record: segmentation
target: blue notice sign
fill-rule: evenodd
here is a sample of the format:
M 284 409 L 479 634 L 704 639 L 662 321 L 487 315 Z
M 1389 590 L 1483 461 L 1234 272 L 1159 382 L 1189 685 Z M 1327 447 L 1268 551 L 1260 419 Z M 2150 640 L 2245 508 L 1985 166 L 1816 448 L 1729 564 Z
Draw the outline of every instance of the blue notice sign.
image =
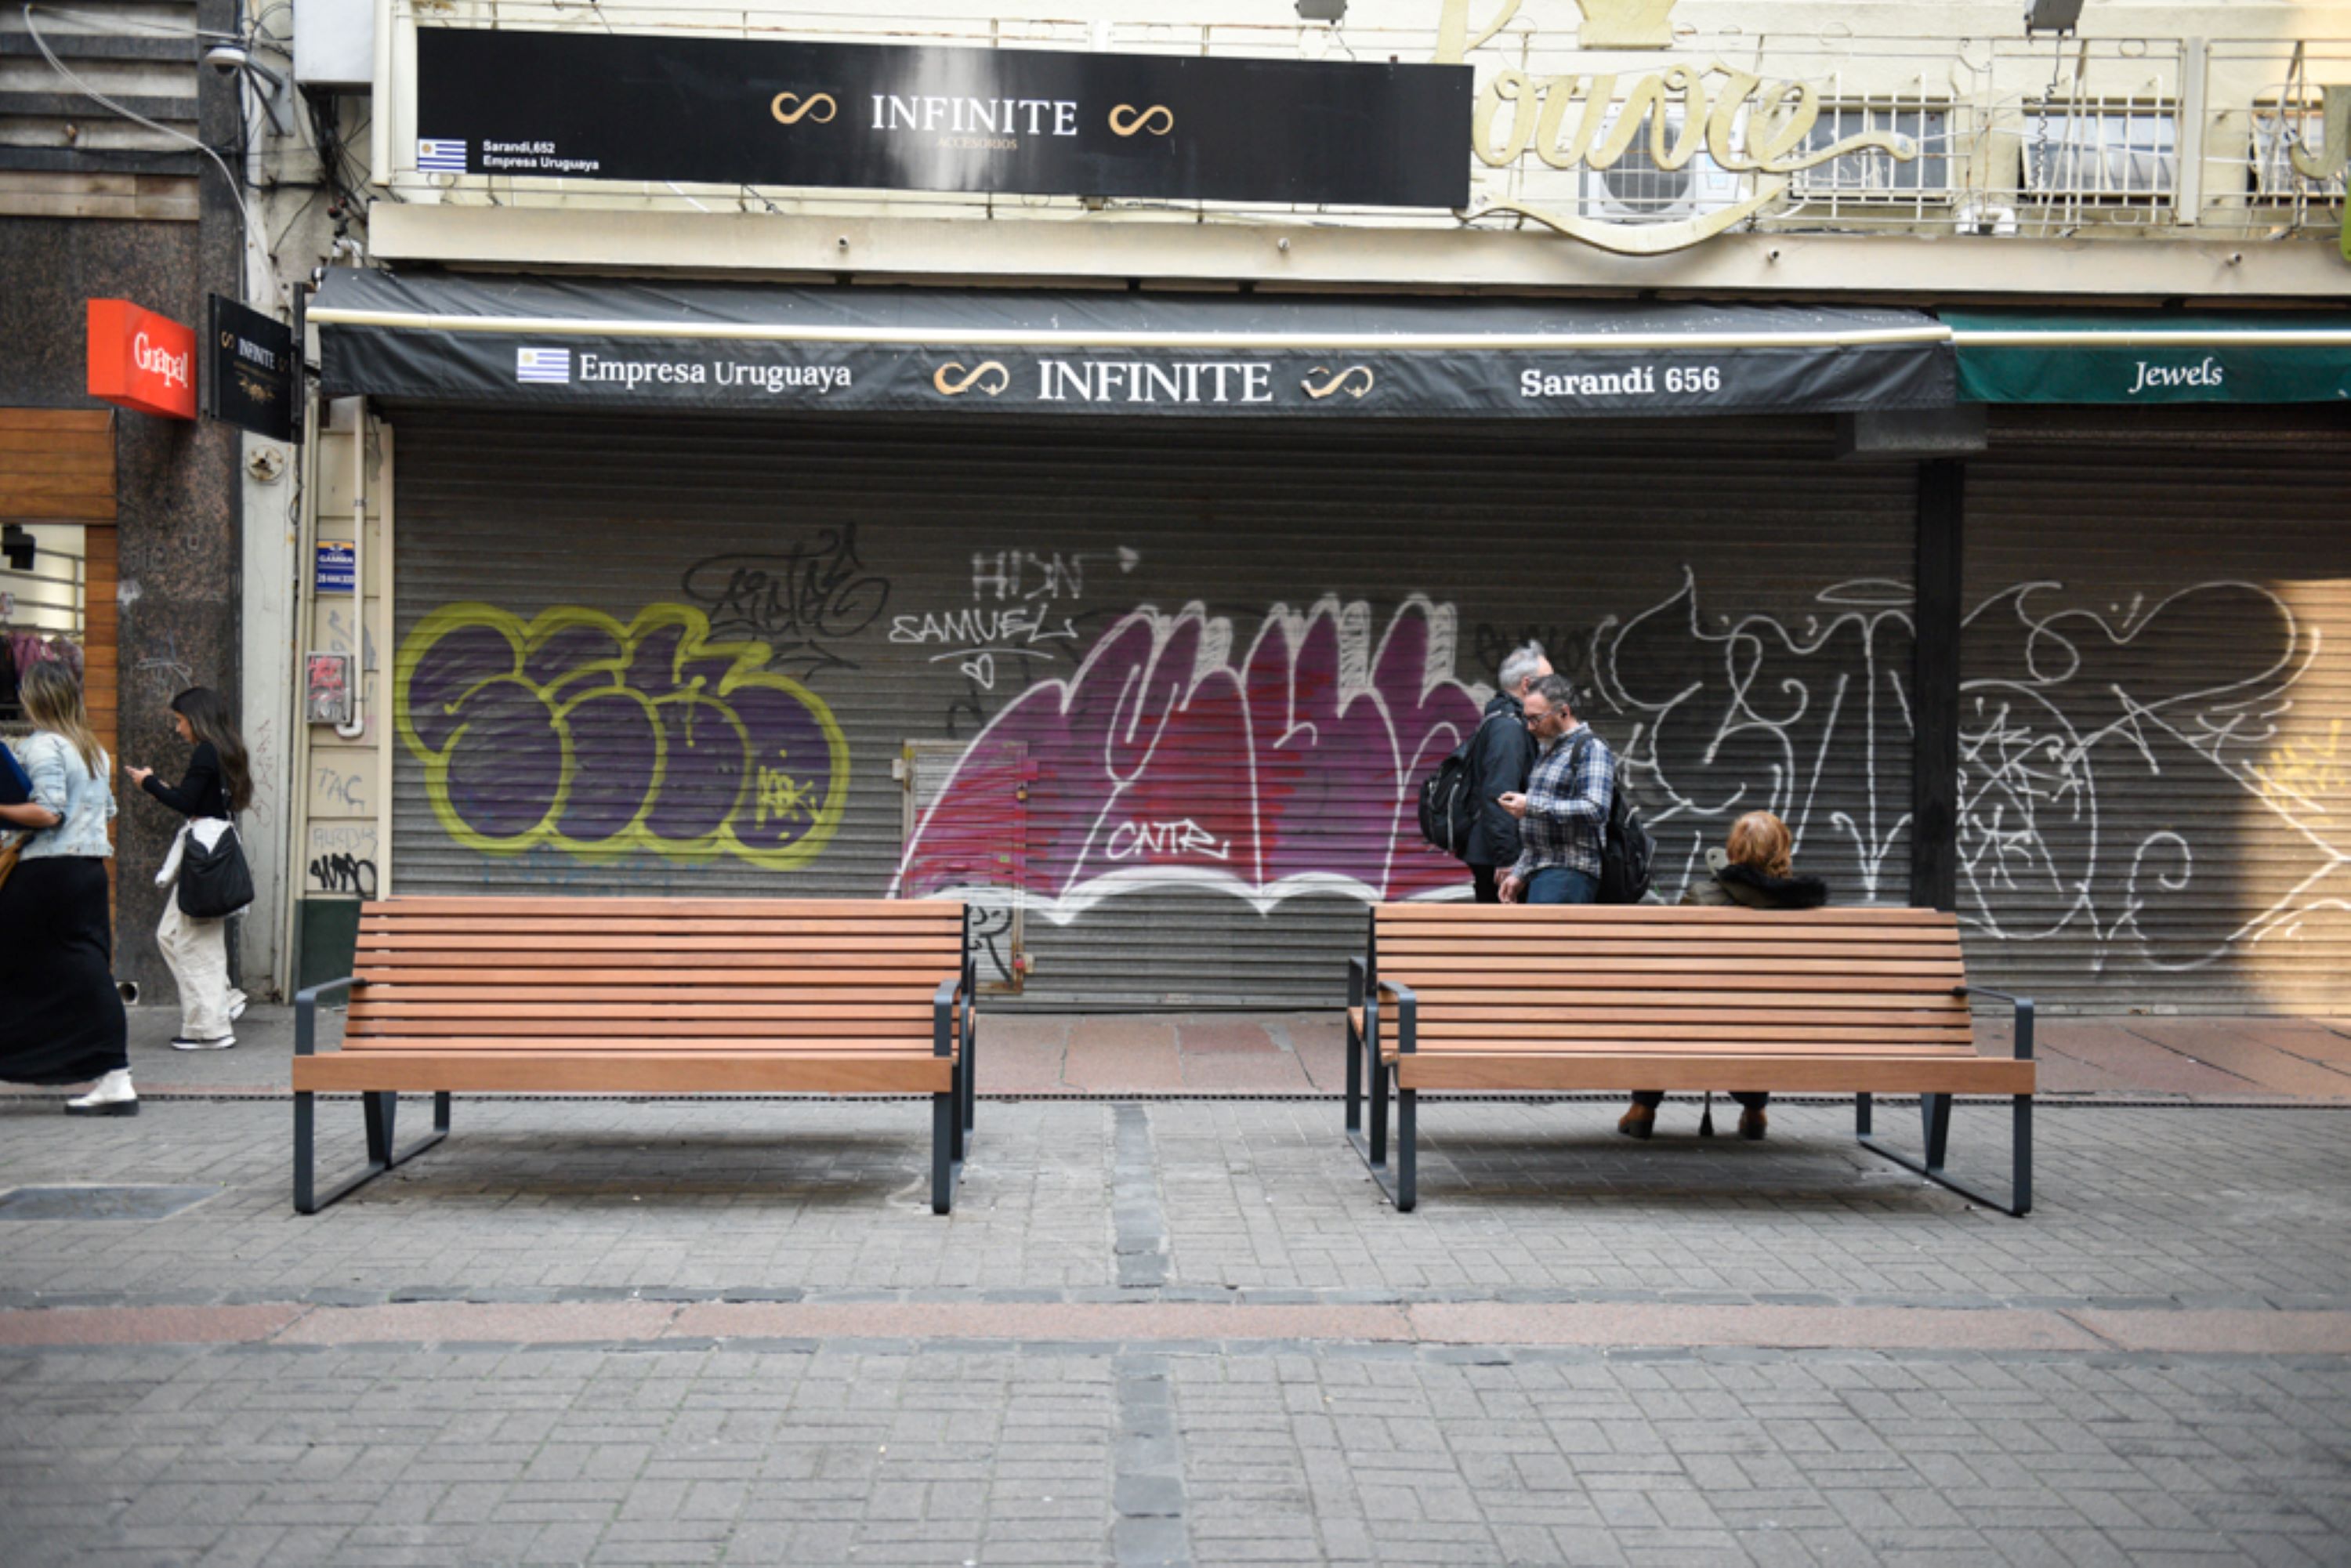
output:
M 351 543 L 321 542 L 317 545 L 315 591 L 321 593 L 335 592 L 350 593 L 354 590 L 357 566 L 355 548 Z

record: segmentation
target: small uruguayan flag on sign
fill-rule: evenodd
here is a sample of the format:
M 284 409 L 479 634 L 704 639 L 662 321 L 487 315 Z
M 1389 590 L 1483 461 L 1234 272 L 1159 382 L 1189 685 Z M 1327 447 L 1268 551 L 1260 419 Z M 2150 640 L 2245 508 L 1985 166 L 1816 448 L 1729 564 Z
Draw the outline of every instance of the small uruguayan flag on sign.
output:
M 571 351 L 564 349 L 524 347 L 517 350 L 517 378 L 518 382 L 569 384 L 572 379 Z
M 439 172 L 464 173 L 467 172 L 467 143 L 461 140 L 418 140 L 416 167 L 421 172 Z

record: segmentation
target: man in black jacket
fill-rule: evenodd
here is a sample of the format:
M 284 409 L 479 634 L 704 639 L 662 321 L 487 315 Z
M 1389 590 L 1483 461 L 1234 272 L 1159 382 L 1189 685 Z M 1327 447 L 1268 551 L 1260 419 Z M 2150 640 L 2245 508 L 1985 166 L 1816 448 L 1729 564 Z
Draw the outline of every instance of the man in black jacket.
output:
M 1497 804 L 1499 794 L 1524 790 L 1538 746 L 1525 726 L 1521 700 L 1535 683 L 1554 673 L 1540 643 L 1532 641 L 1508 654 L 1498 672 L 1499 693 L 1487 704 L 1470 756 L 1470 780 L 1477 809 L 1465 858 L 1472 874 L 1477 903 L 1499 903 L 1497 869 L 1513 864 L 1520 853 L 1519 821 Z

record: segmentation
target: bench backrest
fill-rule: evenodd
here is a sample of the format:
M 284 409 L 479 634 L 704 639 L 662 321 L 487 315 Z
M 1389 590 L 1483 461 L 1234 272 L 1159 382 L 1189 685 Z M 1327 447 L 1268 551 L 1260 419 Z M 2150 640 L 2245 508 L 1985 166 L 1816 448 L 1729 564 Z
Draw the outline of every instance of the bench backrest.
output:
M 1405 982 L 1417 992 L 1419 1050 L 1521 1043 L 1551 1049 L 1645 1049 L 1823 1053 L 1901 1048 L 1972 1047 L 1969 1009 L 1953 989 L 1965 983 L 1956 918 L 1946 912 L 1893 907 L 1847 907 L 1802 912 L 1672 906 L 1502 906 L 1408 903 L 1378 905 L 1373 916 L 1374 961 L 1378 978 Z
M 345 1048 L 389 1038 L 449 1047 L 475 1043 L 506 1051 L 609 1039 L 617 1049 L 673 1044 L 702 1050 L 791 1040 L 859 1045 L 886 1040 L 928 1044 L 935 988 L 964 966 L 964 907 L 959 902 L 625 898 L 400 897 L 366 904 L 361 913 Z

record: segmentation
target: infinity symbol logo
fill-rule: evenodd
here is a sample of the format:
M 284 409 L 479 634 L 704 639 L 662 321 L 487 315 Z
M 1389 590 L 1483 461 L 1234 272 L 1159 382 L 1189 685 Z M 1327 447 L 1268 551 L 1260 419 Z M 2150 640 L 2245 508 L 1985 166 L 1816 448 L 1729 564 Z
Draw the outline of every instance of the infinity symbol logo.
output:
M 1374 373 L 1368 366 L 1354 365 L 1333 373 L 1325 367 L 1314 367 L 1301 385 L 1310 398 L 1320 400 L 1342 392 L 1358 400 L 1371 391 L 1374 383 Z M 1318 386 L 1312 378 L 1318 376 L 1329 378 Z
M 1138 112 L 1132 105 L 1121 103 L 1111 110 L 1108 119 L 1109 128 L 1121 138 L 1130 138 L 1141 132 L 1155 135 L 1171 135 L 1175 122 L 1172 111 L 1165 106 L 1155 105 Z
M 810 96 L 803 101 L 798 94 L 787 91 L 777 95 L 771 102 L 771 113 L 776 121 L 788 126 L 797 124 L 803 119 L 813 117 L 813 123 L 825 124 L 834 119 L 837 111 L 837 102 L 830 94 L 820 92 Z
M 977 385 L 979 390 L 992 398 L 1008 387 L 1008 371 L 999 361 L 988 361 L 976 365 L 968 371 L 958 362 L 949 362 L 939 367 L 933 377 L 935 388 L 946 397 L 959 395 Z M 983 378 L 994 376 L 992 384 L 984 382 Z

